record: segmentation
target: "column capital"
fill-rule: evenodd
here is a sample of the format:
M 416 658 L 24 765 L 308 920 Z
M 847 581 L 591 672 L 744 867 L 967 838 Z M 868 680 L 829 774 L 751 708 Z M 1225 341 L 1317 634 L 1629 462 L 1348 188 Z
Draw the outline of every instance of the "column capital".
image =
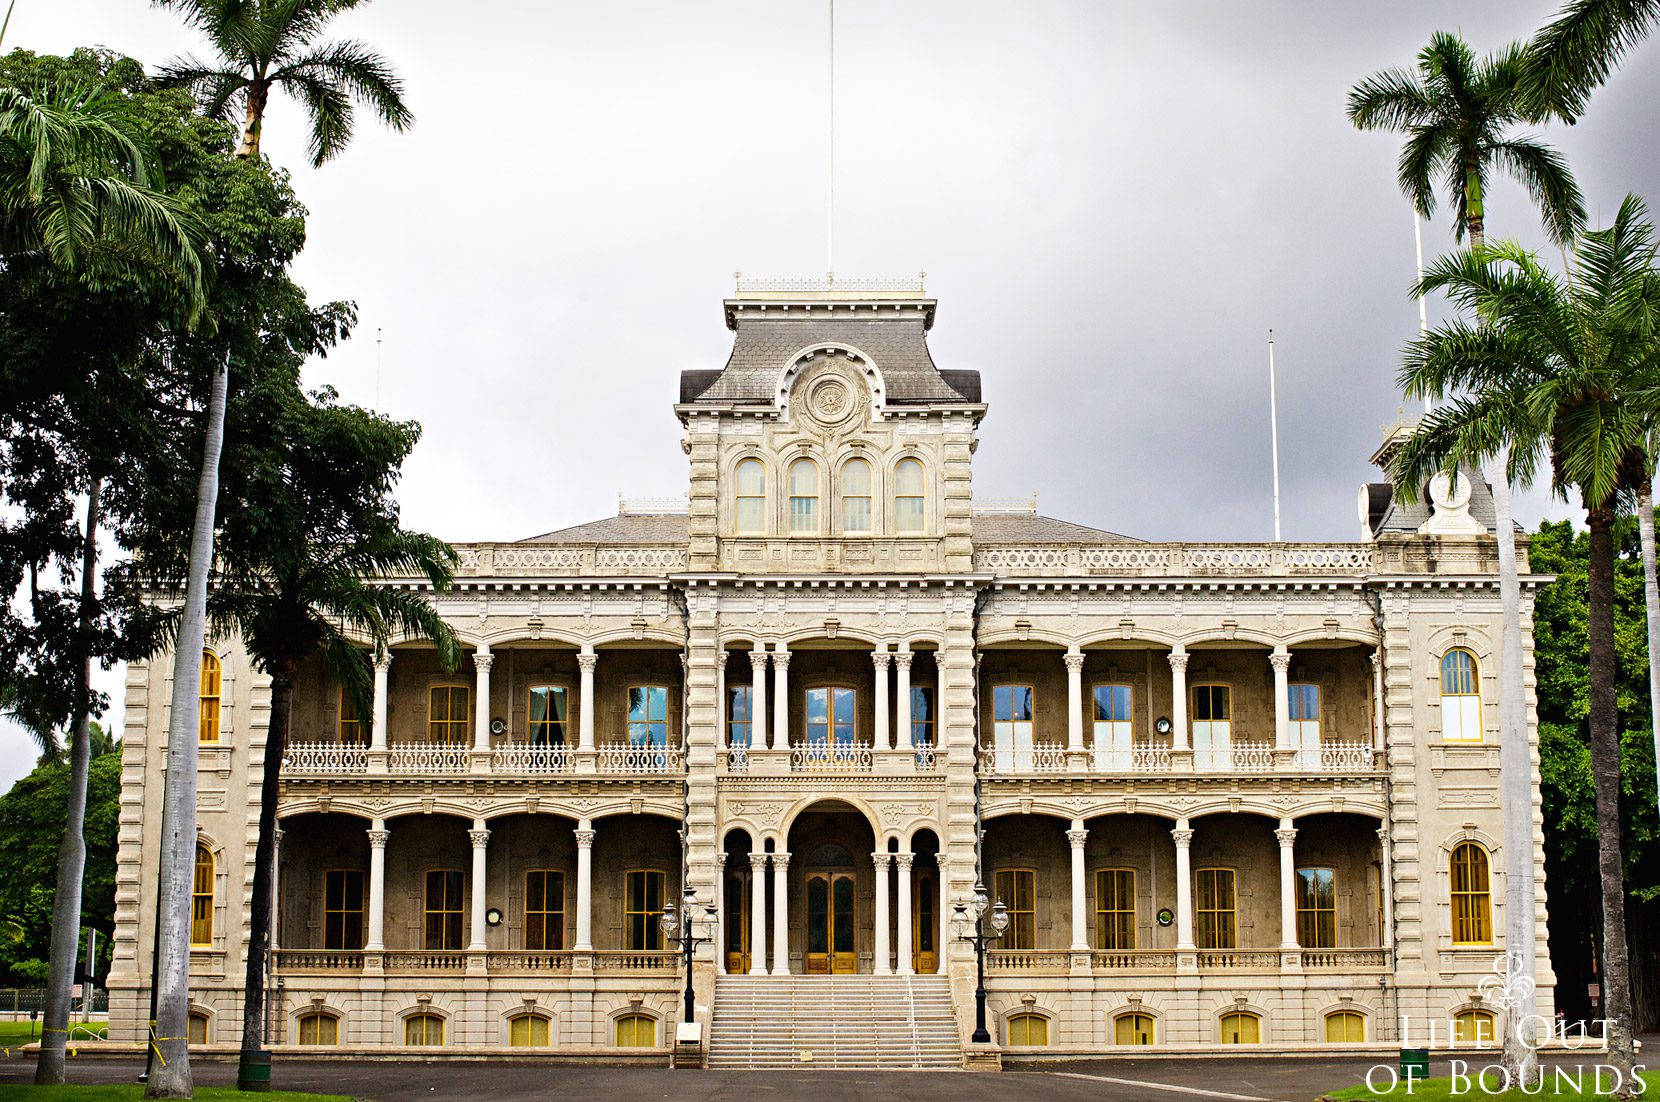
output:
M 872 658 L 874 666 L 879 670 L 885 670 L 896 656 L 885 650 L 880 649 L 872 652 Z
M 762 644 L 757 643 L 750 653 L 750 658 L 753 668 L 757 670 L 764 669 L 767 663 L 768 655 L 764 649 Z
M 280 826 L 274 828 L 273 835 L 274 842 L 279 846 L 284 836 L 285 832 Z
M 1293 828 L 1282 828 L 1275 830 L 1274 834 L 1279 844 L 1282 849 L 1292 849 L 1299 830 Z
M 467 831 L 472 846 L 476 849 L 480 849 L 486 847 L 491 833 L 488 829 L 476 829 Z
M 783 644 L 779 644 L 778 649 L 772 653 L 772 661 L 775 669 L 787 669 L 791 656 L 791 652 L 784 648 Z
M 595 829 L 578 829 L 573 832 L 576 846 L 580 849 L 591 849 L 595 841 L 596 833 Z
M 591 650 L 580 651 L 577 657 L 580 672 L 592 674 L 597 666 L 597 653 Z
M 1193 829 L 1175 829 L 1171 831 L 1172 839 L 1176 847 L 1184 849 L 1190 847 L 1194 834 Z
M 1188 666 L 1189 656 L 1185 649 L 1179 649 L 1173 648 L 1167 659 L 1172 672 L 1185 672 Z
M 1073 849 L 1082 849 L 1085 845 L 1089 831 L 1086 829 L 1071 829 L 1065 832 L 1070 844 Z
M 791 855 L 790 851 L 776 850 L 771 855 L 775 869 L 787 866 Z
M 752 869 L 758 871 L 764 870 L 767 865 L 769 854 L 762 852 L 750 852 L 749 859 Z
M 906 649 L 902 649 L 895 652 L 891 655 L 895 668 L 899 670 L 911 670 L 914 657 L 914 653 Z
M 371 829 L 366 831 L 369 843 L 373 849 L 384 849 L 387 845 L 389 841 L 389 830 L 383 829 Z
M 1069 651 L 1063 655 L 1063 661 L 1069 673 L 1082 672 L 1085 656 L 1081 651 Z
M 494 657 L 488 650 L 480 650 L 474 654 L 473 658 L 474 664 L 476 669 L 482 672 L 486 672 L 490 670 L 493 665 Z
M 873 861 L 877 869 L 885 869 L 889 867 L 891 860 L 894 855 L 886 852 L 878 851 L 872 854 Z
M 386 671 L 389 667 L 392 661 L 392 654 L 388 651 L 381 651 L 372 659 L 374 668 L 378 671 Z
M 1378 646 L 1373 648 L 1369 656 L 1369 660 L 1375 671 L 1382 666 L 1383 658 L 1382 647 Z
M 1283 673 L 1288 670 L 1291 662 L 1291 654 L 1282 647 L 1278 647 L 1269 655 L 1269 662 L 1274 671 Z
M 1376 830 L 1376 835 L 1381 846 L 1387 847 L 1390 841 L 1391 835 L 1388 827 L 1381 827 Z
M 728 855 L 724 850 L 717 850 L 715 854 L 715 862 L 717 869 L 723 868 Z
M 901 872 L 911 869 L 913 865 L 915 855 L 913 852 L 904 851 L 892 854 L 896 866 Z

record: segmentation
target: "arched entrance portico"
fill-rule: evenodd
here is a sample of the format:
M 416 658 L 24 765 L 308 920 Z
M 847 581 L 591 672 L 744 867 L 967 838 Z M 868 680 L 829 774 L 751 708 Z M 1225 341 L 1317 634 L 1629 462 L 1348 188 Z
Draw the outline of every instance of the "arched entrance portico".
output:
M 840 801 L 824 801 L 797 816 L 788 833 L 787 852 L 792 855 L 789 879 L 791 896 L 790 939 L 791 970 L 806 975 L 847 974 L 872 971 L 874 899 L 876 888 L 873 854 L 877 848 L 874 830 L 862 812 Z

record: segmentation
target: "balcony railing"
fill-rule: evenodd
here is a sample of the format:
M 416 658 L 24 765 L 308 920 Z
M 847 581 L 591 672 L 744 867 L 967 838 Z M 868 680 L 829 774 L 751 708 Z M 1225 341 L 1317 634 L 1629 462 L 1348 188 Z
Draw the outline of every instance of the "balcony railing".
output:
M 1319 971 L 1346 971 L 1387 970 L 1390 966 L 1390 951 L 1382 948 L 1329 948 L 1325 949 L 1306 949 L 1301 951 L 1301 963 L 1304 970 Z
M 429 950 L 393 950 L 371 953 L 360 950 L 281 949 L 276 952 L 277 970 L 290 974 L 363 972 L 366 958 L 378 959 L 385 974 L 400 975 L 459 972 L 466 970 L 469 960 L 478 954 L 465 951 Z M 488 950 L 481 955 L 487 972 L 506 974 L 541 973 L 571 973 L 578 959 L 587 960 L 595 972 L 672 972 L 679 966 L 679 956 L 675 951 L 589 950 Z
M 1282 956 L 1279 950 L 1230 949 L 1226 950 L 1198 950 L 1197 955 L 1198 967 L 1202 970 L 1257 970 L 1261 969 L 1278 970 L 1282 964 Z
M 572 967 L 573 952 L 566 950 L 537 951 L 533 950 L 497 950 L 489 952 L 486 962 L 488 972 L 570 972 Z
M 383 968 L 390 973 L 417 972 L 449 972 L 465 970 L 468 954 L 461 951 L 420 950 L 416 951 L 388 951 L 383 954 Z
M 791 773 L 867 773 L 872 771 L 874 763 L 874 753 L 871 746 L 858 744 L 809 743 L 791 746 Z
M 1176 965 L 1177 954 L 1175 950 L 1096 950 L 1091 953 L 1092 968 L 1099 970 L 1151 972 L 1173 970 Z
M 1379 549 L 1368 543 L 1291 544 L 1149 544 L 1127 541 L 1108 545 L 1060 544 L 1043 546 L 975 544 L 974 569 L 1006 576 L 1073 576 L 1194 577 L 1258 574 L 1273 576 L 1359 576 L 1379 569 Z
M 648 971 L 659 972 L 672 971 L 679 967 L 680 955 L 673 950 L 649 951 L 629 951 L 597 950 L 592 953 L 595 970 Z
M 1351 741 L 1326 741 L 1320 745 L 1281 752 L 1269 741 L 1234 741 L 1230 745 L 1181 750 L 1160 744 L 1141 743 L 1125 748 L 1090 748 L 1075 756 L 1061 742 L 1038 742 L 1029 747 L 981 747 L 982 770 L 995 776 L 1020 776 L 1064 774 L 1133 775 L 1186 773 L 1235 775 L 1244 774 L 1305 773 L 1324 775 L 1374 772 L 1378 767 L 1379 757 L 1370 743 Z
M 295 775 L 344 775 L 364 773 L 367 769 L 367 748 L 356 745 L 333 742 L 329 743 L 300 743 L 288 745 L 283 764 L 283 773 Z
M 625 775 L 658 775 L 679 773 L 683 771 L 683 751 L 679 747 L 622 745 L 600 747 L 597 752 L 596 765 L 598 773 Z
M 475 751 L 467 744 L 394 743 L 383 752 L 384 768 L 377 764 L 383 753 L 358 745 L 329 742 L 290 743 L 285 753 L 283 773 L 291 777 L 347 777 L 372 773 L 409 777 L 461 776 L 480 770 L 500 776 L 553 776 L 580 773 L 629 776 L 670 776 L 684 772 L 684 750 L 679 747 L 619 745 L 601 746 L 587 756 L 570 746 L 519 744 L 496 745 L 475 761 Z
M 1270 773 L 1276 770 L 1275 748 L 1271 742 L 1257 742 L 1237 741 L 1225 746 L 1194 749 L 1194 768 L 1196 772 L 1215 773 Z
M 575 753 L 569 746 L 521 744 L 510 744 L 493 749 L 492 772 L 500 774 L 523 774 L 534 775 L 572 772 L 575 764 Z
M 465 744 L 403 744 L 391 746 L 388 751 L 388 771 L 392 773 L 423 776 L 466 773 L 470 770 L 471 755 L 470 748 Z
M 279 949 L 276 954 L 278 970 L 293 972 L 320 972 L 361 971 L 364 955 L 362 951 L 315 949 Z

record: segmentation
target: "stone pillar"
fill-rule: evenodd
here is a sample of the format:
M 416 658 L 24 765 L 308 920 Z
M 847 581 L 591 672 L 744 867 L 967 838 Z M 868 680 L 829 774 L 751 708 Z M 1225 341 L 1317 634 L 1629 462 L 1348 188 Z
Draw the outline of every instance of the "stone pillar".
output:
M 774 889 L 774 927 L 773 958 L 771 974 L 777 976 L 786 976 L 790 974 L 788 941 L 789 925 L 788 886 L 788 866 L 790 855 L 787 851 L 778 850 L 772 854 L 772 862 Z
M 1068 750 L 1075 753 L 1084 751 L 1084 705 L 1082 683 L 1084 656 L 1079 650 L 1073 649 L 1064 654 L 1064 661 L 1067 672 L 1068 698 Z
M 472 849 L 471 934 L 469 951 L 481 951 L 486 949 L 487 846 L 490 833 L 483 819 L 475 819 L 469 834 Z
M 718 749 L 730 749 L 729 742 L 730 725 L 728 721 L 728 695 L 726 687 L 726 668 L 727 652 L 722 648 L 716 661 L 716 733 L 715 744 Z
M 752 668 L 751 718 L 751 749 L 762 750 L 768 748 L 767 695 L 767 654 L 763 643 L 756 642 L 750 656 Z
M 371 733 L 370 750 L 385 751 L 388 745 L 388 687 L 391 656 L 389 652 L 384 652 L 376 656 L 373 664 L 374 672 Z
M 585 644 L 578 655 L 580 675 L 579 686 L 579 712 L 578 751 L 591 754 L 596 748 L 594 715 L 595 675 L 597 655 L 590 645 Z
M 752 872 L 750 884 L 751 924 L 750 950 L 751 954 L 750 975 L 767 975 L 766 918 L 765 908 L 768 855 L 764 852 L 752 852 L 749 856 Z
M 1171 710 L 1173 749 L 1186 750 L 1190 744 L 1190 735 L 1187 712 L 1188 706 L 1187 681 L 1186 674 L 1189 656 L 1183 645 L 1175 644 L 1168 658 L 1171 671 L 1172 693 L 1172 706 Z
M 576 923 L 576 939 L 573 947 L 576 951 L 589 952 L 593 951 L 592 934 L 592 852 L 595 835 L 591 820 L 582 819 L 574 833 L 577 860 Z
M 1289 687 L 1288 674 L 1291 657 L 1286 647 L 1282 644 L 1275 647 L 1269 658 L 1273 673 L 1273 699 L 1276 749 L 1283 750 L 1292 749 L 1289 703 Z
M 385 850 L 390 837 L 384 819 L 374 819 L 367 833 L 370 846 L 370 857 L 366 951 L 384 951 L 385 877 Z
M 1287 949 L 1294 949 L 1298 947 L 1296 928 L 1296 905 L 1295 894 L 1296 880 L 1294 844 L 1298 831 L 1293 827 L 1294 821 L 1291 817 L 1282 817 L 1275 833 L 1280 852 L 1280 902 L 1282 933 L 1281 947 Z
M 1194 833 L 1186 818 L 1177 819 L 1177 826 L 1171 833 L 1175 848 L 1175 864 L 1177 915 L 1177 950 L 1194 950 L 1192 883 L 1190 848 Z
M 1081 819 L 1074 819 L 1067 835 L 1071 848 L 1071 899 L 1072 951 L 1088 951 L 1090 947 L 1086 917 L 1086 880 L 1085 845 L 1088 834 Z
M 873 974 L 886 975 L 891 973 L 889 942 L 890 917 L 889 912 L 889 884 L 892 855 L 885 852 L 872 853 L 875 874 Z
M 872 655 L 874 670 L 874 723 L 873 744 L 875 749 L 884 750 L 890 748 L 889 727 L 889 668 L 892 656 L 882 644 Z
M 1373 744 L 1375 751 L 1381 752 L 1385 746 L 1384 717 L 1385 700 L 1384 695 L 1384 673 L 1381 647 L 1374 649 L 1370 657 L 1373 673 L 1372 707 L 1373 715 Z
M 279 949 L 280 921 L 280 849 L 284 833 L 283 829 L 279 826 L 274 829 L 271 862 L 270 895 L 270 935 L 268 947 L 271 966 L 275 966 L 277 953 Z
M 791 654 L 780 642 L 773 653 L 774 684 L 773 705 L 774 709 L 773 730 L 774 747 L 784 749 L 790 748 L 788 668 Z
M 914 974 L 912 927 L 912 871 L 915 855 L 911 852 L 901 852 L 893 855 L 897 873 L 897 974 L 906 976 Z
M 479 643 L 474 655 L 476 682 L 474 732 L 474 751 L 487 752 L 491 746 L 490 719 L 490 688 L 493 657 L 487 644 Z
M 1379 828 L 1377 832 L 1380 849 L 1380 889 L 1382 896 L 1382 923 L 1383 927 L 1380 931 L 1380 945 L 1387 950 L 1392 950 L 1394 943 L 1394 906 L 1391 843 L 1390 834 L 1387 828 Z
M 727 969 L 726 936 L 726 909 L 724 867 L 727 855 L 724 850 L 717 850 L 715 854 L 715 905 L 716 911 L 713 941 L 717 974 L 726 974 Z
M 892 657 L 896 672 L 897 718 L 896 745 L 899 750 L 909 750 L 913 748 L 913 726 L 914 720 L 911 687 L 911 671 L 913 655 L 902 642 L 899 649 Z M 938 707 L 936 699 L 936 713 Z

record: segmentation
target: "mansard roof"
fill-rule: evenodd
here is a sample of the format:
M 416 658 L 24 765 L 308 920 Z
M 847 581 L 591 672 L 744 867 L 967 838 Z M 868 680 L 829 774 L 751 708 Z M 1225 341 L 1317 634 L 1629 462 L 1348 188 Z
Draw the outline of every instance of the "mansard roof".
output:
M 603 545 L 668 544 L 686 543 L 689 538 L 688 515 L 682 512 L 624 512 L 615 516 L 552 531 L 517 541 L 521 543 Z M 1131 537 L 1028 512 L 1004 513 L 975 513 L 971 538 L 979 542 L 1002 544 L 1050 544 L 1063 543 L 1140 542 Z

